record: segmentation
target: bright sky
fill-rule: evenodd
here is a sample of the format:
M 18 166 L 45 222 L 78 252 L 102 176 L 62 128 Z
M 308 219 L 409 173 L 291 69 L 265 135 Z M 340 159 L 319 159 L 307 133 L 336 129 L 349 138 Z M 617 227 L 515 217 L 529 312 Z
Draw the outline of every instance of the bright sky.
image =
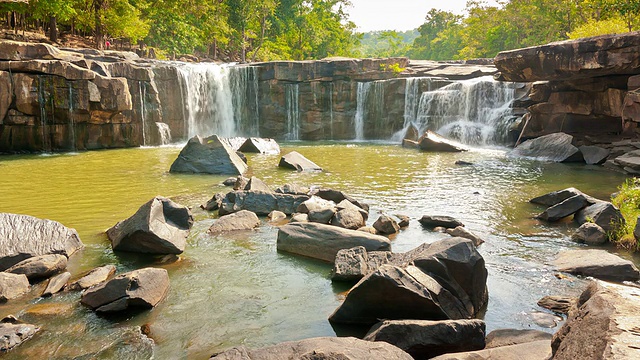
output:
M 356 24 L 359 32 L 366 32 L 376 30 L 393 30 L 404 31 L 414 29 L 424 23 L 425 17 L 428 11 L 432 8 L 453 12 L 457 14 L 462 14 L 466 4 L 467 0 L 449 0 L 445 1 L 439 0 L 351 0 L 353 7 L 345 9 L 350 13 L 349 19 Z

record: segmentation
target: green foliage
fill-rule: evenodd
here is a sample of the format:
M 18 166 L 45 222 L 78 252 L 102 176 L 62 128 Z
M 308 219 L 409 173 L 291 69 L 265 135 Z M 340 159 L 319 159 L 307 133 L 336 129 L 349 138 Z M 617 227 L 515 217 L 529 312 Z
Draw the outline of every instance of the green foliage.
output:
M 569 39 L 574 39 L 607 34 L 616 34 L 628 32 L 627 24 L 624 20 L 618 17 L 614 17 L 606 20 L 591 20 L 583 24 L 568 34 Z
M 621 185 L 617 194 L 612 200 L 612 203 L 619 208 L 625 220 L 624 224 L 617 224 L 614 231 L 610 236 L 612 241 L 621 247 L 631 250 L 640 250 L 640 245 L 636 240 L 633 234 L 637 221 L 638 216 L 640 216 L 640 178 L 631 178 Z
M 399 76 L 402 72 L 406 70 L 406 68 L 401 67 L 399 63 L 394 63 L 392 64 L 380 64 L 380 67 L 381 71 L 389 72 L 393 72 L 394 76 Z
M 359 57 L 390 57 L 407 56 L 413 42 L 420 34 L 416 29 L 403 32 L 393 31 L 375 31 L 359 34 L 359 45 L 355 51 Z

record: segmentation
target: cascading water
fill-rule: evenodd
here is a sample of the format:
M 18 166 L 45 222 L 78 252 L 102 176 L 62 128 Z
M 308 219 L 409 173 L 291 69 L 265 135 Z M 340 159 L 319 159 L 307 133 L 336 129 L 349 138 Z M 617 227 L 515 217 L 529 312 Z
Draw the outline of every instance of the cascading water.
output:
M 415 123 L 421 133 L 427 130 L 435 131 L 444 136 L 471 145 L 494 145 L 507 143 L 507 133 L 511 120 L 511 106 L 515 93 L 515 84 L 505 82 L 498 82 L 489 77 L 482 77 L 470 80 L 457 81 L 436 90 L 423 92 L 420 98 Z
M 147 141 L 146 132 L 147 125 L 146 122 L 145 96 L 146 94 L 145 84 L 143 81 L 139 81 L 138 84 L 139 88 L 140 102 L 140 114 L 142 122 L 142 146 L 146 146 Z
M 166 123 L 158 122 L 154 123 L 156 124 L 160 140 L 160 145 L 165 145 L 170 144 L 172 140 L 171 131 L 169 127 Z
M 365 124 L 372 127 L 378 126 L 376 125 L 383 117 L 385 106 L 385 88 L 386 80 L 377 80 L 379 81 L 365 82 L 359 82 L 358 84 L 357 93 L 356 112 L 354 120 L 355 135 L 355 140 L 365 140 Z
M 68 114 L 69 118 L 69 129 L 71 145 L 71 150 L 73 151 L 77 150 L 76 142 L 75 127 L 74 117 L 73 113 L 74 109 L 73 104 L 73 88 L 71 83 L 69 83 L 69 100 L 68 98 L 69 104 L 69 110 Z
M 330 121 L 330 139 L 333 140 L 334 138 L 334 123 L 333 102 L 333 82 L 329 82 L 328 90 L 329 94 L 328 93 L 329 101 Z
M 368 95 L 371 83 L 369 82 L 359 82 L 357 86 L 357 105 L 354 124 L 355 128 L 355 139 L 360 140 L 364 139 L 364 126 L 365 108 L 365 104 L 367 96 Z
M 299 84 L 295 83 L 285 85 L 285 100 L 287 120 L 287 134 L 286 136 L 287 140 L 300 140 L 300 123 L 299 100 Z
M 42 76 L 38 74 L 38 102 L 40 110 L 40 114 L 42 143 L 42 150 L 46 152 L 52 150 L 47 140 L 48 135 L 47 126 L 47 114 L 46 105 L 45 90 L 43 84 Z
M 207 136 L 214 134 L 225 137 L 240 136 L 259 136 L 258 92 L 257 71 L 254 67 L 210 64 L 205 63 L 195 64 L 179 63 L 177 67 L 182 80 L 182 86 L 181 93 L 183 97 L 185 113 L 185 133 L 190 138 L 196 135 Z

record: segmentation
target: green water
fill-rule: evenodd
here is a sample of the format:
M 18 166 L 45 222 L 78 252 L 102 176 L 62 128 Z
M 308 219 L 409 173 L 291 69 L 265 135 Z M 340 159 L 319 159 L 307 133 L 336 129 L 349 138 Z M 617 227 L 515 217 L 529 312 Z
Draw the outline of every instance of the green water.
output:
M 14 314 L 43 328 L 39 335 L 5 356 L 12 359 L 33 358 L 72 359 L 84 354 L 86 358 L 171 359 L 178 358 L 203 359 L 228 347 L 240 345 L 257 346 L 316 336 L 334 336 L 335 332 L 326 319 L 339 304 L 346 287 L 330 283 L 328 264 L 276 252 L 277 228 L 264 222 L 258 231 L 212 237 L 205 232 L 216 217 L 197 208 L 215 193 L 229 190 L 220 185 L 225 176 L 169 174 L 168 169 L 179 152 L 178 146 L 100 151 L 73 154 L 9 156 L 0 157 L 0 211 L 25 214 L 51 219 L 77 229 L 86 248 L 71 258 L 69 269 L 75 276 L 102 264 L 116 264 L 119 273 L 147 266 L 165 267 L 170 273 L 171 287 L 168 297 L 156 309 L 115 319 L 100 317 L 79 305 L 79 293 L 65 293 L 46 299 L 15 300 L 0 306 L 1 315 Z M 283 153 L 294 149 L 327 169 L 321 173 L 297 173 L 277 168 L 279 156 L 249 155 L 250 175 L 257 176 L 274 187 L 287 183 L 324 186 L 343 190 L 371 205 L 370 223 L 376 220 L 380 212 L 408 214 L 414 221 L 393 240 L 393 251 L 405 251 L 448 235 L 423 230 L 416 220 L 425 214 L 447 214 L 461 219 L 467 227 L 487 240 L 479 249 L 488 264 L 490 301 L 485 317 L 488 330 L 505 327 L 538 328 L 526 314 L 537 309 L 536 300 L 547 294 L 576 294 L 585 286 L 581 280 L 559 280 L 547 264 L 560 250 L 577 246 L 568 240 L 576 225 L 569 221 L 549 226 L 531 218 L 543 210 L 526 202 L 533 196 L 571 186 L 605 200 L 625 178 L 597 167 L 546 163 L 508 158 L 502 150 L 480 150 L 457 154 L 430 154 L 386 144 L 290 143 L 283 146 Z M 134 213 L 138 207 L 157 194 L 191 207 L 197 219 L 180 262 L 161 264 L 158 259 L 138 255 L 113 252 L 103 230 Z M 146 324 L 154 344 L 141 345 L 127 338 L 127 332 Z M 42 314 L 32 309 L 55 307 L 55 315 Z M 472 162 L 472 166 L 454 166 L 456 159 Z M 41 291 L 42 285 L 34 286 L 33 295 Z

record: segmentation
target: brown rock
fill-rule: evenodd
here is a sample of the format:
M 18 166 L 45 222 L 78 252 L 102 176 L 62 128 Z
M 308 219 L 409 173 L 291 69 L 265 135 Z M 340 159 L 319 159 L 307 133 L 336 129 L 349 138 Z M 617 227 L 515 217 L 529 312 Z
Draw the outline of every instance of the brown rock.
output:
M 206 204 L 203 204 L 199 206 L 204 210 L 209 211 L 213 211 L 218 210 L 225 196 L 225 194 L 221 193 L 217 193 L 209 200 L 208 200 Z
M 577 275 L 590 276 L 601 279 L 613 281 L 635 281 L 640 279 L 640 272 L 631 261 L 623 259 L 616 255 L 610 253 L 605 250 L 598 250 L 591 249 L 587 250 L 570 250 L 561 252 L 557 258 L 553 263 L 559 271 L 566 272 Z
M 345 208 L 347 209 L 342 209 L 335 213 L 334 217 L 331 220 L 331 225 L 343 228 L 348 229 L 356 230 L 362 227 L 366 224 L 364 219 L 362 215 L 359 210 L 351 208 Z
M 57 254 L 49 254 L 47 255 L 36 256 L 24 260 L 14 265 L 5 271 L 10 273 L 26 275 L 29 280 L 41 278 L 46 278 L 58 273 L 67 268 L 67 260 L 66 256 Z
M 84 290 L 101 283 L 105 281 L 114 274 L 115 274 L 116 268 L 114 265 L 106 265 L 94 269 L 84 276 L 77 280 L 71 283 L 68 288 L 71 290 Z
M 243 190 L 250 191 L 272 192 L 271 188 L 265 183 L 261 180 L 256 177 L 251 177 L 248 181 L 246 185 Z
M 284 213 L 280 211 L 274 210 L 267 215 L 267 217 L 270 221 L 271 222 L 279 222 L 285 220 L 287 217 L 288 216 Z
M 400 230 L 400 226 L 398 224 L 394 219 L 387 215 L 382 214 L 374 223 L 373 226 L 380 234 L 395 234 Z
M 220 233 L 233 231 L 248 230 L 254 229 L 260 225 L 260 220 L 255 213 L 245 210 L 240 211 L 227 215 L 221 217 L 213 223 L 207 232 L 212 235 L 220 234 Z
M 563 296 L 545 296 L 537 302 L 538 306 L 548 309 L 557 313 L 563 314 L 567 314 L 572 306 L 576 305 L 577 299 L 575 298 Z
M 471 240 L 476 247 L 480 245 L 485 242 L 485 241 L 472 232 L 468 230 L 461 226 L 458 226 L 452 229 L 450 228 L 446 229 L 446 233 L 454 237 L 460 237 L 465 238 Z
M 522 330 L 512 329 L 497 329 L 486 335 L 486 349 L 519 344 L 543 340 L 550 341 L 552 337 L 552 334 L 537 330 L 526 329 Z
M 21 344 L 29 339 L 39 331 L 41 328 L 35 325 L 27 324 L 13 320 L 12 316 L 11 319 L 4 318 L 0 324 L 0 353 L 5 353 L 10 350 Z
M 507 346 L 491 348 L 483 350 L 468 352 L 446 354 L 431 359 L 433 360 L 492 360 L 496 359 L 503 360 L 548 360 L 551 355 L 551 347 L 548 340 L 542 340 L 538 341 L 530 342 Z
M 295 151 L 292 151 L 282 157 L 279 163 L 279 167 L 291 169 L 299 171 L 322 171 L 322 168 L 305 157 L 301 154 Z
M 27 277 L 23 274 L 15 274 L 3 272 L 0 272 L 0 302 L 5 302 L 19 297 L 27 293 L 30 289 L 30 285 Z
M 461 226 L 463 227 L 464 225 L 461 221 L 449 216 L 441 216 L 437 215 L 437 216 L 424 215 L 419 221 L 424 227 L 431 228 L 441 227 L 448 228 L 455 228 Z
M 49 279 L 47 286 L 41 295 L 42 297 L 50 296 L 61 291 L 66 285 L 72 274 L 68 272 L 64 272 Z

